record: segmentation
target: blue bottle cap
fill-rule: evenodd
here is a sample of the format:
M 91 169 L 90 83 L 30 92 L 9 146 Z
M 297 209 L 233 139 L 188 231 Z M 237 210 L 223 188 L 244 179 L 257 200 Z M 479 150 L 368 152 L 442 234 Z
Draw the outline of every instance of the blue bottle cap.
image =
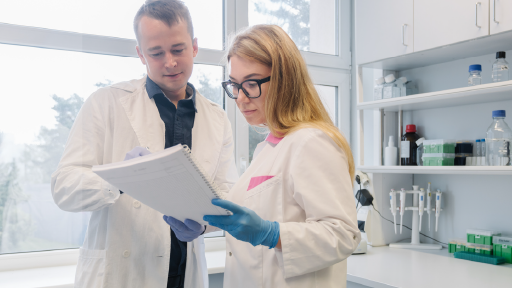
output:
M 506 117 L 506 111 L 504 110 L 495 110 L 492 112 L 492 116 L 493 118 L 500 117 L 502 118 Z
M 479 64 L 473 64 L 475 65 L 470 65 L 469 68 L 469 72 L 474 71 L 482 71 L 481 65 Z
M 482 141 L 479 139 L 476 140 L 477 144 L 478 143 Z
M 485 142 L 485 139 L 481 139 L 481 142 Z

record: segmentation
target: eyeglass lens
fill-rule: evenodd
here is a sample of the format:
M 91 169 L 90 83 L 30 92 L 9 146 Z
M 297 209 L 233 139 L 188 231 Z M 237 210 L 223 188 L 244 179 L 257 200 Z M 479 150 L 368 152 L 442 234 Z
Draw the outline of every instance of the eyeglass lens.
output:
M 247 82 L 243 82 L 242 86 L 245 91 L 249 94 L 245 96 L 252 97 L 256 97 L 260 96 L 260 87 L 256 81 L 245 81 Z M 229 84 L 228 86 L 227 84 L 226 90 L 236 97 L 238 97 L 239 91 L 238 87 L 237 86 L 233 84 Z

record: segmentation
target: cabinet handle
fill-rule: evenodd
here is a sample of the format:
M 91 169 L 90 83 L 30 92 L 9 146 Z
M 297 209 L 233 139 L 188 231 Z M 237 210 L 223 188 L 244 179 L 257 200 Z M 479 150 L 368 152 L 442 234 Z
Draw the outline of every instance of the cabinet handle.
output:
M 476 27 L 480 28 L 482 27 L 478 25 L 478 5 L 481 5 L 481 2 L 477 2 L 475 8 L 475 23 Z
M 402 27 L 402 43 L 404 46 L 408 46 L 409 45 L 405 44 L 405 27 L 407 27 L 407 24 L 403 24 Z
M 493 19 L 494 17 L 494 22 L 498 24 L 499 24 L 499 21 L 496 21 L 496 0 L 494 0 L 494 15 Z

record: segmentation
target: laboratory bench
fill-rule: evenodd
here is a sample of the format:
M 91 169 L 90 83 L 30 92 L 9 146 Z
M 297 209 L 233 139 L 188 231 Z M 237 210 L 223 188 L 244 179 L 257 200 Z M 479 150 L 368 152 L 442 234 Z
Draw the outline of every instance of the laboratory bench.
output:
M 353 287 L 372 287 L 379 288 L 402 287 L 428 288 L 457 287 L 512 287 L 512 264 L 506 264 L 497 266 L 456 259 L 446 249 L 440 250 L 423 251 L 402 249 L 395 249 L 387 247 L 368 247 L 368 253 L 359 255 L 353 255 L 348 258 L 347 283 L 348 288 Z M 7 271 L 0 272 L 0 287 L 6 288 L 15 287 L 19 288 L 48 287 L 62 288 L 67 287 L 73 287 L 76 265 L 61 266 Z M 206 252 L 208 274 L 224 273 L 225 259 L 225 250 L 219 250 Z
M 369 247 L 367 254 L 355 255 L 348 258 L 348 273 L 347 278 L 348 282 L 357 283 L 369 287 L 381 288 L 400 287 L 429 288 L 434 287 L 438 288 L 447 287 L 512 287 L 512 264 L 492 265 L 457 259 L 445 249 L 439 250 L 415 250 L 391 248 L 387 246 L 379 247 Z

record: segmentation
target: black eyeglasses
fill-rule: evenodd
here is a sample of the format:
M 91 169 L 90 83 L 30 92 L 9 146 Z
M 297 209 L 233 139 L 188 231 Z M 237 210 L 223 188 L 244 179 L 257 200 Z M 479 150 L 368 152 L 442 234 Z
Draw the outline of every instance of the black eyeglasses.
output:
M 239 90 L 241 89 L 247 97 L 252 99 L 257 98 L 261 96 L 261 84 L 269 82 L 271 77 L 270 76 L 261 80 L 255 79 L 250 79 L 246 80 L 239 84 L 234 82 L 230 80 L 222 82 L 222 86 L 226 92 L 229 97 L 233 99 L 238 99 Z

